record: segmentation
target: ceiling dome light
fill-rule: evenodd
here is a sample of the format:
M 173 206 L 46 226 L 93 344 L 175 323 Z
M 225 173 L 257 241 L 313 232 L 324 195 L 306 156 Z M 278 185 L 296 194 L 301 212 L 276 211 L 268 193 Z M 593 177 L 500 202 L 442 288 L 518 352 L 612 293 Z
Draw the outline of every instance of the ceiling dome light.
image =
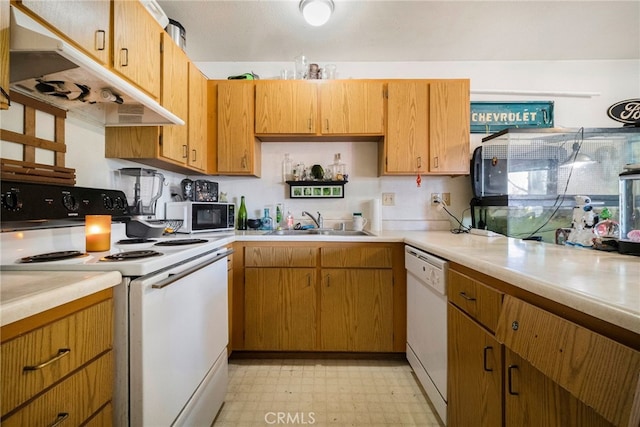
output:
M 301 0 L 299 6 L 300 9 L 306 22 L 313 26 L 321 26 L 328 22 L 334 9 L 334 4 L 333 0 Z

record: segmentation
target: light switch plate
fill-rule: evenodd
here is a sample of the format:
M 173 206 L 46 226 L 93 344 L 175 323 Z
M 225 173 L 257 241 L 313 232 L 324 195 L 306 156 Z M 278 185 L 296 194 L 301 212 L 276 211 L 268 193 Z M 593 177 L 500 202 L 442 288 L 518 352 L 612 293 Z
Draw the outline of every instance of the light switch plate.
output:
M 395 204 L 395 193 L 382 193 L 382 205 L 385 206 L 394 206 Z

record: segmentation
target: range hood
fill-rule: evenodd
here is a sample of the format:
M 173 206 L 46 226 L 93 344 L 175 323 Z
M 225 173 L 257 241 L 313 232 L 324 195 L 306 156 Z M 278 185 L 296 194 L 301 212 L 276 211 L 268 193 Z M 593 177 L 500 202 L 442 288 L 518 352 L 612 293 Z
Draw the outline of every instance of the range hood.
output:
M 172 124 L 184 125 L 184 120 L 164 108 L 154 99 L 136 87 L 115 74 L 74 47 L 18 9 L 11 7 L 10 85 L 11 89 L 76 114 L 95 123 L 107 126 L 146 126 Z

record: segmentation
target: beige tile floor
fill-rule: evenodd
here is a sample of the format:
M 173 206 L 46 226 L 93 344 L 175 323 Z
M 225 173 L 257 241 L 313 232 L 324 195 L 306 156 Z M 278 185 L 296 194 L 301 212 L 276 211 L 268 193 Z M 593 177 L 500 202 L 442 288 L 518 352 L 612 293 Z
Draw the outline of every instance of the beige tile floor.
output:
M 310 359 L 231 359 L 229 363 L 229 385 L 224 405 L 214 423 L 214 427 L 290 426 L 441 426 L 406 360 Z

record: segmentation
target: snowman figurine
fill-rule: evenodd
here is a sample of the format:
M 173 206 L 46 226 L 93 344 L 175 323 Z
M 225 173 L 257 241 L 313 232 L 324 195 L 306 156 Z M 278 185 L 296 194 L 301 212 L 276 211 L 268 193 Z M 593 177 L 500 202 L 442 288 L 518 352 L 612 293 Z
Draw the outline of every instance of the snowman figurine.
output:
M 567 244 L 572 245 L 587 247 L 593 246 L 593 239 L 595 236 L 593 232 L 593 228 L 596 216 L 591 203 L 591 198 L 587 196 L 575 196 L 576 205 L 573 209 L 572 222 L 572 229 L 566 242 Z

